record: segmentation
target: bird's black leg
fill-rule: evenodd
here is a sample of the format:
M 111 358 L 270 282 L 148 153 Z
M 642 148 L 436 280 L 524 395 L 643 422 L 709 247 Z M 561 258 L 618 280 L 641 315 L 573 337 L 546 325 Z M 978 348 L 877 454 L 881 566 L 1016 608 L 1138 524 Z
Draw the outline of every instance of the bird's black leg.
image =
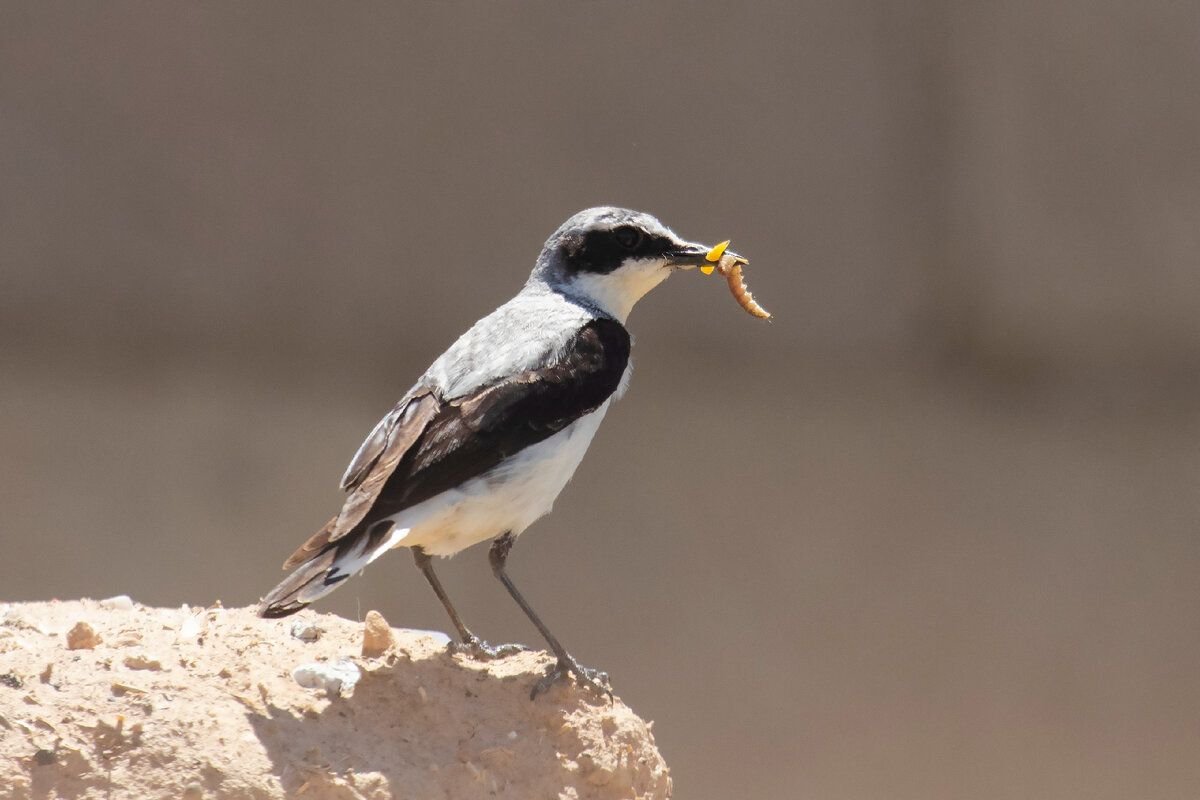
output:
M 419 547 L 413 547 L 413 552 L 415 561 L 446 610 L 460 637 L 460 642 L 450 644 L 451 652 L 462 652 L 483 660 L 488 660 L 509 656 L 524 650 L 520 645 L 508 644 L 493 646 L 480 639 L 469 630 L 462 621 L 435 573 L 432 566 L 432 559 Z
M 581 666 L 564 648 L 541 620 L 516 587 L 505 571 L 505 563 L 515 539 L 509 531 L 494 541 L 489 552 L 489 559 L 494 573 L 547 642 L 557 658 L 556 664 L 550 668 L 545 676 L 535 684 L 531 692 L 532 699 L 569 674 L 573 674 L 578 681 L 612 698 L 612 692 L 608 685 L 607 673 Z

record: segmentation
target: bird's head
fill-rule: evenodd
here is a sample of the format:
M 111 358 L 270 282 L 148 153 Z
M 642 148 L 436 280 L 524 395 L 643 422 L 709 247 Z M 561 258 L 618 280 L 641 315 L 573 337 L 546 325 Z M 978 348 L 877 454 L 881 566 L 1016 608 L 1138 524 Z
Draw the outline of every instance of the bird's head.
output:
M 591 304 L 624 322 L 635 303 L 677 269 L 688 269 L 703 266 L 710 247 L 682 239 L 653 216 L 647 213 L 612 207 L 597 207 L 580 212 L 568 219 L 546 242 L 530 280 L 545 283 L 556 291 Z

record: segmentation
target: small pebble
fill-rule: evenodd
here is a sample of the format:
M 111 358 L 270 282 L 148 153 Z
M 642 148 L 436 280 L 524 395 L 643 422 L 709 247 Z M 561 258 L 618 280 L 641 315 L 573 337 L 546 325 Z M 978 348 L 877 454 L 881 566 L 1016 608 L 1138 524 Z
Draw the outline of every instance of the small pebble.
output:
M 204 614 L 203 610 L 193 612 L 186 604 L 181 607 L 182 619 L 178 629 L 177 640 L 183 642 L 199 641 L 200 636 L 205 625 Z
M 146 690 L 142 688 L 119 682 L 113 682 L 110 687 L 111 692 L 116 696 L 120 697 L 130 693 L 137 695 L 142 695 L 146 694 Z
M 377 611 L 371 610 L 365 615 L 362 649 L 363 657 L 371 658 L 380 656 L 387 652 L 395 643 L 393 633 L 385 618 Z
M 146 655 L 132 655 L 125 658 L 123 662 L 126 667 L 133 670 L 146 670 L 161 671 L 163 667 L 160 660 Z
M 114 647 L 128 647 L 135 646 L 141 643 L 143 639 L 142 633 L 135 631 L 123 631 L 112 643 Z
M 295 623 L 291 626 L 290 633 L 292 637 L 305 642 L 314 642 L 319 639 L 323 631 L 315 622 L 302 620 Z
M 133 600 L 127 595 L 119 595 L 107 598 L 99 600 L 99 606 L 104 609 L 111 610 L 128 611 L 133 609 Z
M 101 636 L 95 632 L 93 628 L 86 622 L 80 621 L 67 633 L 67 646 L 69 650 L 88 649 L 93 649 L 103 641 Z
M 335 696 L 347 691 L 351 691 L 362 675 L 357 665 L 345 658 L 331 663 L 316 662 L 297 666 L 292 673 L 293 679 L 302 687 L 314 689 L 322 689 L 330 696 Z

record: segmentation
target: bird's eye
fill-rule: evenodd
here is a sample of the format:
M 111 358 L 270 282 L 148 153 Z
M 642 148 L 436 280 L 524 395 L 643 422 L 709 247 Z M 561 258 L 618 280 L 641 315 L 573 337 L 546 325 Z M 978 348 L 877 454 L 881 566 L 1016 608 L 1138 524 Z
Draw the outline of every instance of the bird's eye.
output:
M 631 250 L 635 248 L 642 242 L 643 234 L 638 228 L 626 225 L 615 228 L 612 234 L 616 240 L 623 248 Z

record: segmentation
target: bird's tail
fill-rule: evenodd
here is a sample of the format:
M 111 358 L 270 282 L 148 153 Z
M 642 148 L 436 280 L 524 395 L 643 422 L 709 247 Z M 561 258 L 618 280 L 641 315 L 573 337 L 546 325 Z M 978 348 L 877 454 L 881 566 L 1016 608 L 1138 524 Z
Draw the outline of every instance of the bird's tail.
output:
M 285 617 L 298 612 L 316 600 L 332 591 L 348 578 L 362 569 L 400 541 L 408 533 L 408 529 L 395 529 L 391 521 L 383 521 L 354 530 L 332 542 L 328 542 L 314 552 L 263 598 L 258 609 L 259 616 L 269 618 Z M 291 558 L 285 568 L 293 563 Z

